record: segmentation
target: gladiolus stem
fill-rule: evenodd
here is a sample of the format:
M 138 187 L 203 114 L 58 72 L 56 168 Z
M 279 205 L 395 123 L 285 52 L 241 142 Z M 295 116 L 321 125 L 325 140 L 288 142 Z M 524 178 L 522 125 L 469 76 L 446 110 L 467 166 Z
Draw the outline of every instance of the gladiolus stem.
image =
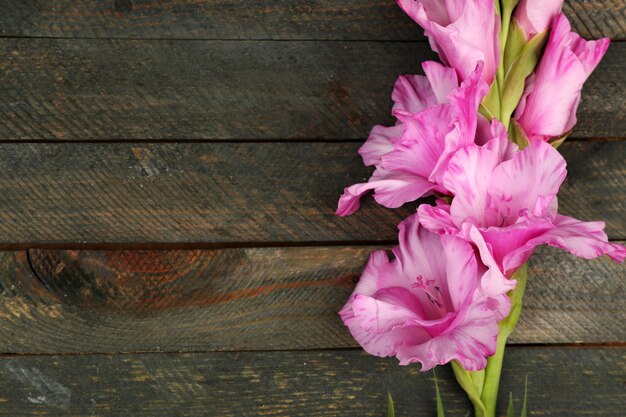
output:
M 482 391 L 481 398 L 483 404 L 486 410 L 486 417 L 495 417 L 496 413 L 497 397 L 506 342 L 516 325 L 521 312 L 522 300 L 526 285 L 527 277 L 527 264 L 523 264 L 516 272 L 513 276 L 517 281 L 515 289 L 510 292 L 511 306 L 511 311 L 509 315 L 499 323 L 500 331 L 498 336 L 497 349 L 495 354 L 488 359 L 487 367 L 485 369 L 485 379 Z
M 518 3 L 518 0 L 502 0 L 501 9 L 501 26 L 499 35 L 500 45 L 500 62 L 497 69 L 496 76 L 496 80 L 499 86 L 500 92 L 500 97 L 502 97 L 504 93 L 503 91 L 505 86 L 504 82 L 505 80 L 505 75 L 504 58 L 509 32 L 510 23 L 513 11 Z M 508 129 L 508 121 L 504 124 Z
M 481 400 L 486 410 L 485 417 L 495 417 L 496 413 L 497 397 L 504 353 L 507 337 L 504 337 L 501 333 L 498 337 L 497 351 L 493 356 L 488 359 L 488 363 L 485 372 L 485 381 L 481 398 Z

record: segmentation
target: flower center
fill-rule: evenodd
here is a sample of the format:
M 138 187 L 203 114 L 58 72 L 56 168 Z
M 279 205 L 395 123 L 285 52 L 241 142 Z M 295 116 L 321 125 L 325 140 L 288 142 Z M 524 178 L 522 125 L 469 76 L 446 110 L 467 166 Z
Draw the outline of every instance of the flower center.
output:
M 426 296 L 433 307 L 440 313 L 446 313 L 441 292 L 439 286 L 435 285 L 435 280 L 431 279 L 424 279 L 421 274 L 415 278 L 415 282 L 411 283 L 411 287 L 417 289 L 421 289 Z

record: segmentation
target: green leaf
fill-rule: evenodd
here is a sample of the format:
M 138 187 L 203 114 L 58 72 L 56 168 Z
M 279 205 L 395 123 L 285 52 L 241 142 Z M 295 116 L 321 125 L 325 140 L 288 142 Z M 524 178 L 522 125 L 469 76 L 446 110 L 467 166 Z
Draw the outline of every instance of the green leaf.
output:
M 437 417 L 445 417 L 444 413 L 443 404 L 438 385 L 438 381 L 436 375 L 436 373 L 434 373 L 435 381 L 436 394 L 437 412 Z
M 521 417 L 527 417 L 527 402 L 528 382 L 528 374 L 526 374 L 525 383 L 524 397 L 521 415 Z
M 485 374 L 484 370 L 478 371 L 468 371 L 457 361 L 452 361 L 451 365 L 458 383 L 463 388 L 475 409 L 475 415 L 478 417 L 486 415 L 486 410 L 481 400 L 481 396 Z
M 554 138 L 549 141 L 549 144 L 553 146 L 556 150 L 562 144 L 571 133 L 571 130 L 569 130 L 559 137 Z
M 518 59 L 527 43 L 526 35 L 522 27 L 514 19 L 510 27 L 504 57 L 504 64 L 505 72 L 508 73 L 513 62 Z
M 523 93 L 526 79 L 534 70 L 539 60 L 548 37 L 549 31 L 544 31 L 531 39 L 525 46 L 517 58 L 510 63 L 507 71 L 504 77 L 504 84 L 500 87 L 501 91 L 501 120 L 507 127 L 509 119 L 518 105 Z M 513 26 L 517 25 L 515 20 Z
M 479 397 L 482 393 L 482 389 L 484 384 L 485 373 L 484 368 L 483 370 L 475 371 L 468 371 L 470 377 L 474 385 L 477 389 L 477 393 Z
M 521 127 L 514 118 L 510 123 L 508 130 L 509 139 L 513 142 L 519 146 L 520 150 L 523 149 L 529 145 L 529 140 Z
M 388 407 L 387 416 L 390 417 L 394 417 L 395 414 L 394 409 L 394 405 L 392 397 L 389 391 L 388 394 Z
M 484 116 L 491 122 L 494 118 L 500 119 L 500 93 L 497 80 L 494 81 L 486 97 L 484 98 L 479 107 L 479 112 Z
M 507 411 L 507 417 L 515 417 L 514 414 L 513 399 L 513 395 L 511 391 L 509 394 L 509 401 Z

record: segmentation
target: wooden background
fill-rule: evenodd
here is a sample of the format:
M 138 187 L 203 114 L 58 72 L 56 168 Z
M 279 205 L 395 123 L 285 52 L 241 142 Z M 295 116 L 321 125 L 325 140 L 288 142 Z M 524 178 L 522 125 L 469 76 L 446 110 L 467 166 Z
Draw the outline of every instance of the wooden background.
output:
M 355 152 L 373 125 L 390 122 L 390 90 L 397 74 L 419 72 L 421 60 L 434 58 L 417 27 L 389 0 L 270 0 L 249 2 L 230 0 L 0 0 L 0 416 L 384 416 L 387 389 L 397 398 L 397 416 L 434 416 L 433 373 L 420 374 L 416 367 L 398 367 L 395 360 L 369 357 L 359 350 L 335 314 L 351 292 L 370 251 L 394 244 L 397 223 L 415 207 L 387 211 L 366 198 L 362 211 L 344 220 L 333 215 L 342 188 L 369 175 Z M 623 416 L 626 408 L 626 332 L 625 269 L 605 259 L 584 262 L 557 250 L 544 249 L 533 259 L 525 309 L 506 356 L 502 398 L 513 390 L 519 400 L 528 372 L 530 416 Z M 567 0 L 564 9 L 576 30 L 586 37 L 613 37 L 608 54 L 585 87 L 574 137 L 562 147 L 570 174 L 560 194 L 561 211 L 586 219 L 604 219 L 611 240 L 625 240 L 626 68 L 626 3 L 622 0 Z M 449 416 L 464 416 L 468 406 L 447 368 L 438 371 Z

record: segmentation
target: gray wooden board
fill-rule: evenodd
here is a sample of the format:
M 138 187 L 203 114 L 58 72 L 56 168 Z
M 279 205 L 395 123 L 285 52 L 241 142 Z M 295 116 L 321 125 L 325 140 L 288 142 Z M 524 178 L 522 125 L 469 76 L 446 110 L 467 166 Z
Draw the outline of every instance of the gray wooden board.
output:
M 410 40 L 421 38 L 422 30 L 398 8 L 393 0 L 365 0 L 361 1 L 339 0 L 268 0 L 243 3 L 236 0 L 97 0 L 3 0 L 0 18 L 0 36 L 122 38 L 232 39 L 261 39 Z M 566 0 L 563 10 L 572 22 L 573 28 L 584 36 L 595 38 L 607 36 L 617 39 L 626 39 L 625 6 L 623 0 Z
M 202 139 L 233 140 L 364 139 L 375 124 L 392 123 L 390 95 L 394 81 L 399 74 L 420 72 L 421 61 L 436 58 L 426 42 L 220 41 L 58 39 L 24 39 L 4 38 L 0 43 L 0 140 L 48 139 L 75 140 L 143 139 L 152 140 Z M 615 43 L 585 86 L 579 112 L 579 122 L 573 134 L 576 138 L 621 137 L 626 119 L 626 44 Z
M 334 214 L 338 198 L 344 187 L 367 179 L 370 170 L 364 167 L 357 152 L 358 143 L 322 143 L 308 142 L 283 144 L 269 143 L 179 143 L 175 144 L 125 143 L 58 143 L 0 144 L 0 166 L 3 173 L 0 183 L 0 242 L 5 248 L 32 244 L 111 243 L 245 243 L 299 242 L 394 241 L 397 236 L 397 224 L 414 210 L 415 203 L 394 211 L 377 205 L 370 196 L 365 197 L 362 209 L 352 217 L 340 218 Z M 603 220 L 607 222 L 607 232 L 612 239 L 626 238 L 623 186 L 626 174 L 623 165 L 626 142 L 568 142 L 560 148 L 569 162 L 569 177 L 562 187 L 559 197 L 560 211 L 587 220 Z
M 320 417 L 324 416 L 361 417 L 386 415 L 387 389 L 395 397 L 397 417 L 435 416 L 434 382 L 432 372 L 420 375 L 417 366 L 400 367 L 395 360 L 371 357 L 360 351 L 326 351 L 170 354 L 47 356 L 0 357 L 0 415 L 20 417 L 45 415 L 50 416 L 295 416 Z M 592 416 L 621 417 L 626 406 L 624 383 L 626 365 L 624 348 L 585 349 L 577 348 L 509 348 L 505 356 L 501 399 L 507 398 L 510 391 L 514 392 L 516 409 L 520 413 L 525 375 L 529 378 L 528 402 L 529 414 L 557 417 Z M 448 417 L 467 416 L 470 406 L 453 379 L 450 369 L 439 367 L 437 373 Z M 500 404 L 500 414 L 504 413 L 504 404 Z
M 121 250 L 109 251 L 37 250 L 0 253 L 0 352 L 36 354 L 101 352 L 318 349 L 353 347 L 357 346 L 337 314 L 353 289 L 369 254 L 380 247 L 337 247 L 252 248 L 211 250 Z M 543 248 L 532 258 L 528 288 L 519 325 L 510 341 L 518 343 L 626 342 L 626 314 L 624 278 L 625 267 L 605 258 L 586 262 L 556 249 Z

